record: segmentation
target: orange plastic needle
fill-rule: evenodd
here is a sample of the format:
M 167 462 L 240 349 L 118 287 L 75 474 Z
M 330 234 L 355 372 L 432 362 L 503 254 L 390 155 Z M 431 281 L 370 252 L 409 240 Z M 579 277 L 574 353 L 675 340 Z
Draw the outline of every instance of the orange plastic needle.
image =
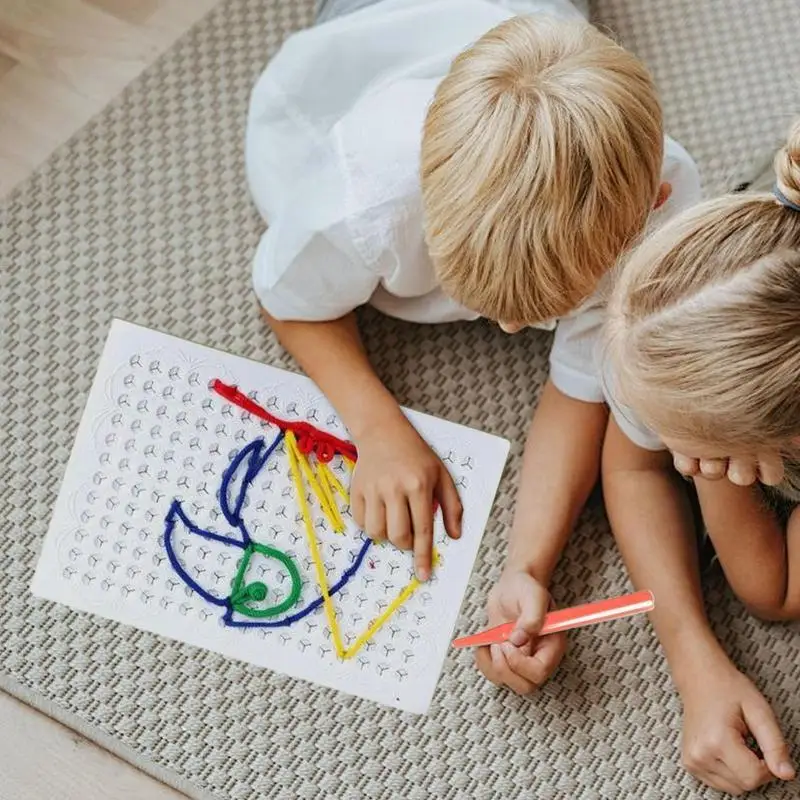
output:
M 547 614 L 539 635 L 541 636 L 596 624 L 652 611 L 655 603 L 653 594 L 649 591 L 641 591 L 632 594 L 554 611 Z M 517 622 L 508 622 L 473 635 L 456 639 L 452 644 L 456 648 L 483 646 L 505 642 L 516 627 Z

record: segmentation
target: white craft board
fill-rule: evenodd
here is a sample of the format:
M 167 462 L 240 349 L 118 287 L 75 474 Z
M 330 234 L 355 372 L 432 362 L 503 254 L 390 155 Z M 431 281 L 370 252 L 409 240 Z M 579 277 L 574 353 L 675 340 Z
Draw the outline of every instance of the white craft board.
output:
M 307 421 L 344 439 L 346 430 L 316 386 L 304 377 L 117 320 L 112 325 L 83 415 L 32 584 L 36 596 L 407 711 L 425 714 L 431 701 L 508 452 L 507 440 L 410 410 L 408 417 L 448 466 L 458 486 L 465 509 L 462 539 L 448 541 L 437 514 L 436 543 L 442 557 L 433 579 L 419 589 L 351 661 L 336 658 L 322 607 L 286 628 L 244 628 L 227 626 L 222 619 L 225 609 L 204 599 L 181 579 L 166 556 L 165 519 L 176 498 L 193 526 L 235 539 L 220 510 L 219 489 L 221 477 L 237 453 L 259 437 L 269 444 L 279 432 L 217 396 L 208 386 L 215 377 L 238 387 L 279 418 Z M 287 553 L 298 566 L 303 586 L 298 604 L 284 617 L 313 603 L 320 595 L 284 450 L 278 448 L 251 483 L 242 515 L 252 539 Z M 346 585 L 333 598 L 345 643 L 352 642 L 404 587 L 413 573 L 411 556 L 388 545 L 371 545 Z M 178 519 L 171 540 L 182 565 L 208 594 L 225 599 L 243 550 L 193 534 Z M 338 535 L 328 528 L 318 507 L 311 508 L 330 586 L 352 565 L 366 542 L 344 508 L 347 531 Z M 248 578 L 267 584 L 270 604 L 280 601 L 287 576 L 280 562 L 258 555 L 249 563 Z M 338 457 L 330 465 L 345 483 L 350 479 L 348 470 Z

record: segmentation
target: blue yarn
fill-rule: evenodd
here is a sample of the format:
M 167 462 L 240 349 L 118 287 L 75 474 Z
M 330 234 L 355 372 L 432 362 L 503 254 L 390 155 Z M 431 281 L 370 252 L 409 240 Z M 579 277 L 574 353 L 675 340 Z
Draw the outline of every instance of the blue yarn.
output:
M 324 602 L 321 595 L 302 610 L 277 621 L 252 622 L 233 619 L 234 610 L 230 596 L 222 599 L 205 590 L 182 566 L 175 551 L 173 540 L 177 521 L 181 522 L 189 532 L 202 538 L 245 550 L 253 541 L 240 514 L 249 488 L 283 439 L 285 434 L 282 430 L 267 448 L 264 438 L 256 439 L 241 450 L 224 471 L 220 484 L 219 502 L 222 513 L 228 523 L 240 533 L 242 539 L 236 539 L 203 529 L 191 522 L 178 499 L 173 500 L 165 519 L 164 546 L 171 566 L 186 585 L 206 601 L 226 609 L 222 618 L 225 626 L 241 628 L 276 628 L 289 627 L 316 611 Z M 370 539 L 366 538 L 353 562 L 334 585 L 329 588 L 329 594 L 334 595 L 343 589 L 356 573 L 372 543 Z M 229 496 L 230 485 L 241 465 L 247 460 L 247 467 L 232 511 Z
M 252 540 L 242 523 L 241 512 L 249 488 L 269 458 L 284 438 L 284 431 L 280 432 L 264 453 L 265 443 L 263 438 L 256 439 L 241 450 L 231 462 L 224 472 L 221 480 L 219 497 L 220 507 L 225 518 L 231 526 L 239 528 L 243 534 L 245 547 Z M 236 501 L 234 511 L 230 510 L 229 487 L 240 466 L 247 459 L 248 464 Z
M 176 517 L 193 533 L 206 539 L 225 543 L 243 549 L 241 542 L 199 528 L 190 521 L 183 511 L 180 501 L 176 499 L 171 505 L 166 518 L 166 525 L 164 537 L 164 544 L 168 558 L 173 568 L 182 580 L 194 591 L 207 601 L 216 605 L 229 606 L 229 598 L 219 598 L 203 589 L 189 574 L 180 563 L 174 550 L 172 539 L 175 527 Z

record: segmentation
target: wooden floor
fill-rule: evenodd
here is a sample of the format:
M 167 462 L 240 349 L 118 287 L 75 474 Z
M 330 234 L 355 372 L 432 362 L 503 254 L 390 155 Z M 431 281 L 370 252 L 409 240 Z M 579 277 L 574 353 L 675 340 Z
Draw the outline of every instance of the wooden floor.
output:
M 65 727 L 0 691 L 0 735 L 3 745 L 0 755 L 0 800 L 118 800 L 185 800 L 185 796 L 144 774 Z
M 0 0 L 0 200 L 64 143 L 219 0 Z M 184 797 L 35 710 L 0 692 L 0 800 L 107 800 L 177 800 Z
M 48 157 L 51 152 L 79 129 L 112 98 L 219 0 L 0 0 L 0 199 Z

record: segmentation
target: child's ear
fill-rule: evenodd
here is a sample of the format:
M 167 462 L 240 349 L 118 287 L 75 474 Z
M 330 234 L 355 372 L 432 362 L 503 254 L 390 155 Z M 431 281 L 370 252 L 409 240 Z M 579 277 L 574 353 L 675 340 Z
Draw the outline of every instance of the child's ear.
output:
M 659 187 L 658 193 L 653 208 L 655 211 L 659 208 L 668 200 L 672 193 L 672 187 L 670 183 L 664 182 Z

